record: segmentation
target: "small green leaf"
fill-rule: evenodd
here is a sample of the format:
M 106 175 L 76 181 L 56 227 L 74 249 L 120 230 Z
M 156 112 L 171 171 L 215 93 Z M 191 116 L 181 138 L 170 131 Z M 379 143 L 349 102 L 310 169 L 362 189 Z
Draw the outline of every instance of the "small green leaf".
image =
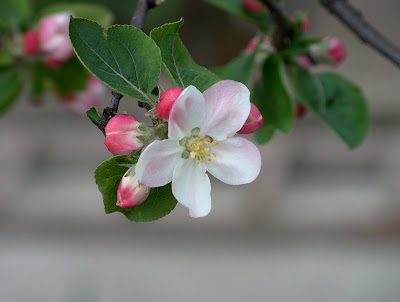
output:
M 0 17 L 0 26 L 6 28 L 10 28 L 17 24 L 21 23 L 29 14 L 29 0 L 7 0 L 1 2 Z
M 193 60 L 186 48 L 179 37 L 178 32 L 183 23 L 183 19 L 177 22 L 165 24 L 163 26 L 153 29 L 150 35 L 161 50 L 161 53 L 164 65 L 173 83 L 180 87 L 185 88 L 190 85 L 193 85 L 201 91 L 205 90 L 212 85 L 220 80 L 216 75 L 207 69 L 196 64 Z
M 1 51 L 0 49 L 0 67 L 7 67 L 11 66 L 15 62 L 15 58 L 9 53 L 5 51 Z
M 23 86 L 23 80 L 19 73 L 14 69 L 11 68 L 7 69 L 0 69 L 0 115 L 4 113 L 14 102 L 18 96 Z
M 147 103 L 155 103 L 155 98 L 150 94 L 158 82 L 161 70 L 161 56 L 160 51 L 156 44 L 145 34 L 140 30 L 128 25 L 118 25 L 108 28 L 106 32 L 99 24 L 88 20 L 71 18 L 70 25 L 70 37 L 75 51 L 81 61 L 88 70 L 112 89 L 122 94 Z
M 103 195 L 105 210 L 107 214 L 117 211 L 123 213 L 129 220 L 137 222 L 154 221 L 170 213 L 175 208 L 177 201 L 172 195 L 171 184 L 161 187 L 151 189 L 149 197 L 140 205 L 130 208 L 123 209 L 117 206 L 116 206 L 118 186 L 123 176 L 127 170 L 126 164 L 134 164 L 137 162 L 128 156 L 116 156 L 102 163 L 95 171 L 95 179 L 100 191 Z
M 254 133 L 254 138 L 257 143 L 261 145 L 266 143 L 269 142 L 273 135 L 275 131 L 275 130 L 274 126 L 270 125 L 263 125 L 259 130 Z
M 256 51 L 250 53 L 241 55 L 233 60 L 229 63 L 224 66 L 215 68 L 212 70 L 222 79 L 228 79 L 238 81 L 245 84 L 249 81 L 253 72 L 253 68 L 255 61 Z
M 367 101 L 361 90 L 351 82 L 338 74 L 327 72 L 315 75 L 312 75 L 308 70 L 301 68 L 295 74 L 294 80 L 297 93 L 300 100 L 308 107 L 329 127 L 352 149 L 360 145 L 364 140 L 368 132 L 369 124 Z
M 270 55 L 264 63 L 262 71 L 262 82 L 264 90 L 261 100 L 260 96 L 257 105 L 261 113 L 266 121 L 281 131 L 286 133 L 293 127 L 295 116 L 295 104 L 290 85 L 283 61 L 281 59 L 278 55 Z
M 273 24 L 273 20 L 270 14 L 267 10 L 259 12 L 251 12 L 246 9 L 245 8 L 242 3 L 242 0 L 203 0 L 203 1 L 215 6 L 235 16 L 250 22 L 256 23 L 260 27 L 265 30 L 269 30 L 269 29 Z
M 101 115 L 99 113 L 97 108 L 95 107 L 91 107 L 86 113 L 87 116 L 96 127 L 98 127 L 99 123 L 101 119 Z M 102 132 L 105 136 L 105 132 L 103 129 Z
M 47 15 L 58 13 L 67 12 L 71 13 L 74 17 L 87 19 L 99 23 L 102 27 L 107 27 L 111 25 L 114 19 L 113 15 L 109 9 L 101 5 L 94 4 L 74 3 L 57 3 L 49 6 L 44 9 L 40 14 L 40 18 L 41 18 Z

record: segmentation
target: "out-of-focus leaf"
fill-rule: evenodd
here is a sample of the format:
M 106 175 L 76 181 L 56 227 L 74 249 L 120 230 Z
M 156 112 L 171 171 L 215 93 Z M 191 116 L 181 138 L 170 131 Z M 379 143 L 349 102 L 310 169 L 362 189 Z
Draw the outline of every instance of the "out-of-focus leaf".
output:
M 1 0 L 0 17 L 0 27 L 6 28 L 10 28 L 17 24 L 22 22 L 29 14 L 29 4 L 28 0 Z
M 253 52 L 246 54 L 241 55 L 230 62 L 224 66 L 215 68 L 214 67 L 213 72 L 222 79 L 228 79 L 238 81 L 244 83 L 242 84 L 247 84 L 251 77 L 253 72 L 253 68 L 255 60 L 256 52 Z
M 9 68 L 5 69 L 0 69 L 0 115 L 4 113 L 8 109 L 9 109 L 16 99 L 21 91 L 23 84 L 23 80 L 19 73 L 14 69 Z

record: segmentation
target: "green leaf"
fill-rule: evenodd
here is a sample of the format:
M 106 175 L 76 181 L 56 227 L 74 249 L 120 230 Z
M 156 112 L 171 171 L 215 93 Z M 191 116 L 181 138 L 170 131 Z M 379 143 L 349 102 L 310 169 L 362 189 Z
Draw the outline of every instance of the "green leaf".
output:
M 86 113 L 87 116 L 96 127 L 98 127 L 101 119 L 101 115 L 99 113 L 97 108 L 95 107 L 91 107 Z M 105 136 L 105 132 L 103 129 L 103 133 Z
M 259 130 L 254 133 L 254 138 L 257 143 L 262 145 L 270 141 L 275 131 L 275 130 L 274 126 L 264 124 Z
M 59 3 L 48 6 L 40 13 L 40 18 L 41 18 L 47 15 L 64 12 L 70 12 L 74 17 L 87 19 L 99 23 L 102 27 L 107 27 L 111 25 L 113 21 L 114 17 L 110 10 L 105 7 L 101 5 L 94 4 L 74 3 Z
M 259 12 L 251 12 L 244 8 L 242 4 L 242 0 L 202 0 L 221 9 L 235 16 L 250 22 L 256 23 L 260 27 L 265 30 L 269 30 L 269 29 L 273 24 L 273 19 L 270 14 L 267 10 Z
M 9 53 L 5 51 L 1 51 L 0 49 L 0 67 L 8 67 L 14 64 L 15 62 L 15 58 Z
M 190 85 L 197 87 L 200 91 L 204 91 L 209 87 L 220 80 L 217 75 L 216 75 L 207 69 L 196 64 L 193 60 L 185 46 L 183 44 L 178 34 L 178 30 L 183 24 L 182 18 L 179 22 L 165 24 L 162 26 L 152 30 L 150 36 L 155 42 L 161 50 L 162 59 L 166 70 L 174 84 L 183 88 L 185 88 Z
M 11 68 L 7 69 L 0 69 L 0 115 L 4 113 L 8 109 L 9 109 L 14 102 L 18 96 L 23 86 L 23 80 L 19 73 L 14 69 Z
M 128 25 L 118 25 L 108 28 L 106 32 L 99 24 L 88 20 L 71 18 L 70 25 L 70 38 L 75 51 L 81 61 L 88 70 L 112 89 L 122 94 L 147 103 L 156 103 L 155 97 L 150 94 L 158 82 L 161 70 L 161 56 L 160 51 L 156 44 L 145 34 L 140 30 Z
M 95 179 L 100 191 L 103 195 L 105 210 L 107 214 L 117 211 L 123 213 L 129 220 L 139 222 L 151 221 L 156 220 L 170 213 L 175 208 L 177 201 L 172 195 L 171 184 L 161 187 L 151 189 L 149 197 L 141 204 L 131 208 L 123 209 L 117 206 L 116 207 L 117 195 L 117 190 L 121 179 L 127 170 L 126 164 L 134 164 L 137 162 L 128 156 L 116 156 L 102 163 L 95 171 Z
M 10 28 L 17 24 L 21 23 L 29 14 L 29 4 L 28 0 L 6 0 L 1 2 L 0 17 L 0 26 L 7 28 Z
M 48 66 L 44 66 L 45 72 L 47 77 L 51 82 L 56 90 L 61 96 L 65 96 L 69 94 L 74 92 L 83 90 L 86 86 L 88 78 L 88 73 L 85 68 L 76 57 L 73 57 L 58 68 L 53 68 Z
M 229 63 L 224 66 L 215 68 L 212 70 L 222 79 L 228 79 L 238 81 L 245 84 L 249 81 L 253 72 L 253 67 L 255 60 L 256 53 L 255 51 L 248 54 L 241 55 L 233 60 Z
M 262 96 L 259 99 L 257 105 L 266 122 L 274 126 L 283 132 L 287 133 L 293 126 L 295 118 L 295 104 L 290 85 L 283 61 L 281 59 L 278 55 L 270 55 L 264 63 L 262 70 L 262 82 L 264 89 Z
M 301 68 L 295 74 L 294 80 L 297 93 L 300 100 L 308 107 L 329 127 L 352 149 L 360 145 L 364 140 L 368 132 L 369 124 L 367 101 L 361 90 L 350 81 L 339 75 L 331 72 L 327 72 L 315 75 L 312 75 L 308 70 Z

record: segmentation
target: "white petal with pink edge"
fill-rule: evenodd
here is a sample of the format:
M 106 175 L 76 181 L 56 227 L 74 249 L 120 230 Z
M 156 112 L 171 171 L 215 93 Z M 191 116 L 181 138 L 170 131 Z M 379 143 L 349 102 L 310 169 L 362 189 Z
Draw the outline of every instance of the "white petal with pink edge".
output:
M 180 203 L 189 208 L 189 215 L 194 218 L 197 218 L 205 216 L 211 211 L 211 186 L 210 181 L 203 164 L 197 165 L 195 161 L 190 159 L 183 159 L 178 162 L 173 174 L 172 189 L 173 194 L 178 201 Z
M 241 129 L 248 117 L 250 112 L 250 93 L 247 87 L 241 83 L 229 80 L 224 80 L 218 82 L 206 90 L 203 94 L 205 101 L 205 120 L 204 125 L 200 128 L 202 134 L 211 136 L 214 140 L 223 140 L 234 135 L 238 131 Z
M 158 187 L 163 186 L 172 181 L 173 171 L 178 162 L 182 157 L 183 147 L 180 146 L 178 141 L 174 140 L 167 140 L 159 141 L 157 140 L 150 144 L 143 152 L 140 157 L 136 167 L 136 175 L 140 183 L 148 187 Z
M 176 100 L 171 110 L 169 117 L 168 135 L 170 139 L 174 139 L 179 140 L 185 136 L 190 136 L 191 130 L 195 128 L 201 127 L 203 123 L 205 115 L 205 104 L 203 96 L 199 90 L 193 86 L 189 86 L 184 90 Z
M 251 142 L 246 139 L 239 137 L 232 137 L 220 142 L 215 146 L 214 144 L 210 146 L 210 152 L 216 155 L 212 157 L 212 161 L 208 163 L 206 167 L 208 172 L 226 184 L 237 185 L 249 183 L 255 180 L 259 174 L 261 169 L 261 156 L 257 147 Z

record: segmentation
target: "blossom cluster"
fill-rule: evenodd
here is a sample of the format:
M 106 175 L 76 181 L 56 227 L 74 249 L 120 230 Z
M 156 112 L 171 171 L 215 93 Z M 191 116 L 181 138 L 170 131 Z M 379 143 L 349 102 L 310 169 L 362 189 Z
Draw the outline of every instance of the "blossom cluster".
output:
M 105 144 L 111 153 L 121 155 L 125 155 L 142 150 L 137 164 L 130 168 L 121 180 L 117 194 L 117 205 L 123 208 L 139 205 L 148 197 L 150 188 L 164 186 L 172 181 L 172 192 L 178 202 L 187 207 L 191 217 L 203 217 L 211 211 L 211 185 L 207 172 L 226 184 L 237 185 L 249 183 L 256 179 L 261 169 L 261 156 L 257 147 L 250 141 L 242 137 L 234 137 L 236 133 L 246 134 L 255 132 L 263 125 L 263 119 L 257 107 L 250 102 L 250 93 L 247 87 L 239 82 L 224 80 L 215 84 L 202 93 L 194 85 L 185 88 L 173 87 L 166 90 L 160 97 L 159 102 L 156 106 L 157 118 L 161 123 L 168 123 L 168 138 L 161 140 L 154 140 L 154 132 L 151 128 L 141 123 L 132 115 L 120 114 L 113 117 L 108 123 L 105 129 L 106 135 Z

